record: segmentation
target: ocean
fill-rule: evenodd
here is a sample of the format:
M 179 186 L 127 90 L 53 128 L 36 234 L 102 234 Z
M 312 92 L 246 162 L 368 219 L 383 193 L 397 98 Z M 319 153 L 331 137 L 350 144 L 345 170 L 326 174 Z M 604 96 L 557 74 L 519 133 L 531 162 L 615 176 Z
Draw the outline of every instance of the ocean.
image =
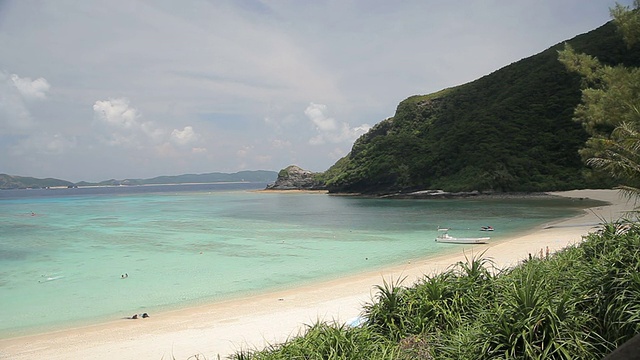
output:
M 152 313 L 306 284 L 402 263 L 411 259 L 442 255 L 462 245 L 436 243 L 437 227 L 449 227 L 453 236 L 481 236 L 480 226 L 493 226 L 492 242 L 561 218 L 572 217 L 595 203 L 561 198 L 511 198 L 395 200 L 307 193 L 257 192 L 267 184 L 239 183 L 26 190 L 1 190 L 0 196 L 0 337 L 4 338 L 117 319 L 144 312 Z

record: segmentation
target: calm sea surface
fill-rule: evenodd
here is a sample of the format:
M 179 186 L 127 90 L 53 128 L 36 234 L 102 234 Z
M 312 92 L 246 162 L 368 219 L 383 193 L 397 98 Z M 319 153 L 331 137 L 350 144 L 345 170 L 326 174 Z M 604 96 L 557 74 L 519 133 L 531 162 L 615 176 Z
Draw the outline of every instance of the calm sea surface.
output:
M 9 337 L 69 326 L 116 319 L 142 312 L 154 312 L 299 285 L 403 262 L 407 259 L 440 255 L 460 245 L 434 243 L 438 226 L 452 227 L 452 235 L 480 236 L 480 226 L 491 225 L 497 230 L 490 234 L 494 241 L 556 219 L 575 215 L 593 202 L 544 198 L 522 199 L 389 200 L 302 193 L 269 193 L 248 191 L 264 188 L 266 184 L 210 184 L 192 185 L 0 191 L 0 337 Z

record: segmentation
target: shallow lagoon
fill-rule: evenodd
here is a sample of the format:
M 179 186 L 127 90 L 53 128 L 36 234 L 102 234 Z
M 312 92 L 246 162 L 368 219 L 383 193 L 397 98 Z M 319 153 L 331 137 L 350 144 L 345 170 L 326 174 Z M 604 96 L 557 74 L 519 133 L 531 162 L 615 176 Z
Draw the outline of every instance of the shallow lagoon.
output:
M 394 200 L 333 196 L 316 193 L 275 193 L 247 191 L 264 188 L 264 184 L 211 184 L 112 188 L 0 191 L 0 336 L 7 337 L 69 326 L 116 319 L 143 312 L 149 313 L 299 285 L 445 253 L 460 245 L 440 244 L 434 241 L 438 226 L 450 227 L 456 236 L 480 236 L 480 226 L 491 225 L 497 229 L 491 234 L 493 242 L 560 218 L 574 216 L 594 202 L 560 198 L 419 200 Z

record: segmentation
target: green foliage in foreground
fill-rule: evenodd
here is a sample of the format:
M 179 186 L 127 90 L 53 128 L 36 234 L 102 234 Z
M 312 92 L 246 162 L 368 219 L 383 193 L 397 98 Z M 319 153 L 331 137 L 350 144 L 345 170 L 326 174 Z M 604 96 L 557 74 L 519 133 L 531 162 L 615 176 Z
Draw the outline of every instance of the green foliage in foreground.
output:
M 475 257 L 459 263 L 442 273 L 426 277 L 409 287 L 402 286 L 401 280 L 386 282 L 379 286 L 376 298 L 362 311 L 367 320 L 365 325 L 353 328 L 336 324 L 319 323 L 309 326 L 305 334 L 261 351 L 242 351 L 230 357 L 239 360 L 305 359 L 587 359 L 601 359 L 640 331 L 640 226 L 629 222 L 605 224 L 599 233 L 587 236 L 583 242 L 546 258 L 533 257 L 514 268 L 501 270 L 494 268 L 490 259 Z

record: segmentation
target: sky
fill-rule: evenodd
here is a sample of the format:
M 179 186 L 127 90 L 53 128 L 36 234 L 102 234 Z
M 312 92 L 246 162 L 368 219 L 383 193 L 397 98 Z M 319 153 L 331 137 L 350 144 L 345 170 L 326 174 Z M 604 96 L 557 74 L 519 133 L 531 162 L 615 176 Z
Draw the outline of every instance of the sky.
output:
M 393 115 L 399 102 L 412 95 L 427 94 L 475 80 L 516 61 L 538 53 L 558 43 L 594 29 L 610 20 L 609 11 L 615 0 L 470 0 L 448 1 L 424 0 L 347 0 L 325 1 L 297 0 L 104 0 L 0 0 L 0 173 L 41 178 L 52 177 L 77 182 L 215 172 L 231 173 L 244 170 L 278 170 L 293 164 L 312 171 L 324 171 L 349 152 L 355 139 L 379 122 Z M 631 6 L 632 0 L 617 2 Z

